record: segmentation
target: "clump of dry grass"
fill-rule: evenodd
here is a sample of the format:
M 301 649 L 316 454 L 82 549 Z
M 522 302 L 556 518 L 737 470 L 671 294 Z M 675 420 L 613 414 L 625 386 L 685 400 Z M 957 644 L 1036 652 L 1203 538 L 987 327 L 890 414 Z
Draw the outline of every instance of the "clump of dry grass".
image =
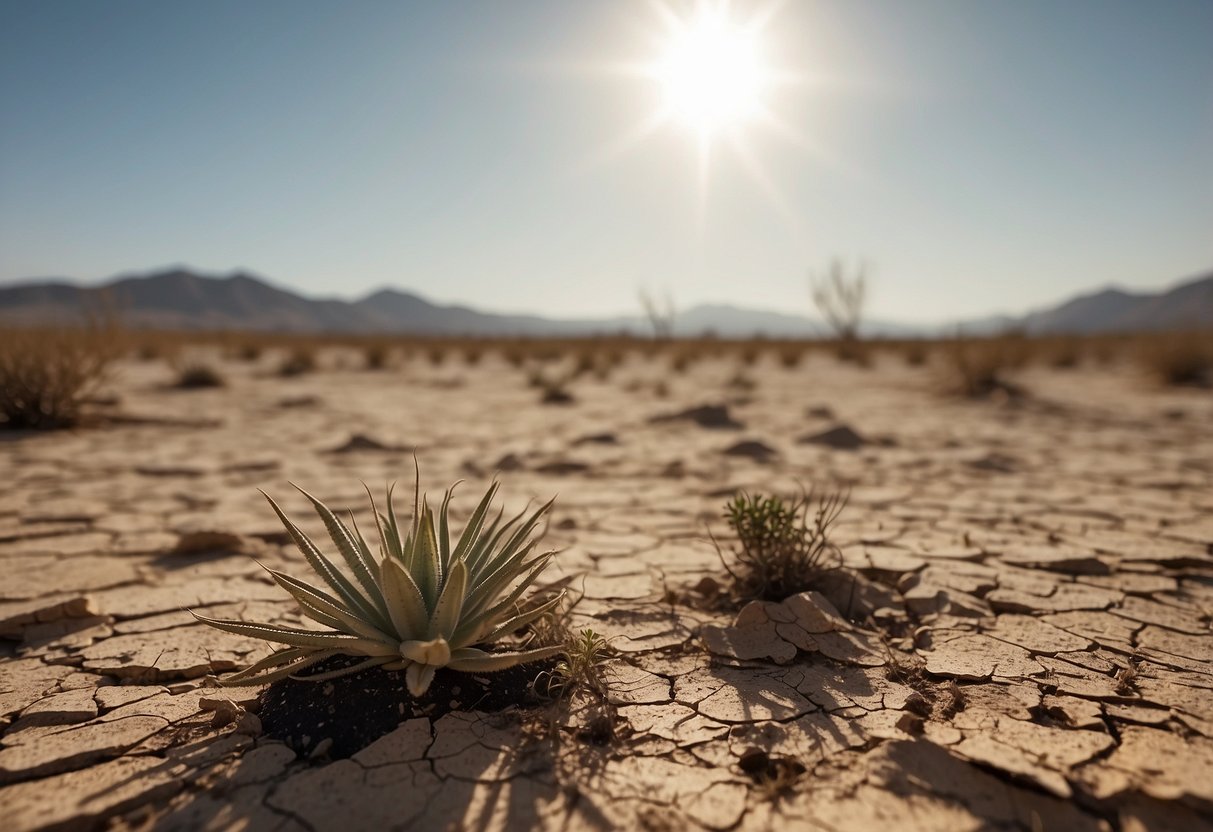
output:
M 1171 386 L 1185 386 L 1206 387 L 1213 383 L 1213 332 L 1185 332 L 1141 339 L 1137 351 L 1139 360 L 1152 375 L 1164 384 Z
M 716 547 L 722 563 L 732 579 L 735 593 L 739 598 L 781 601 L 789 596 L 814 588 L 825 574 L 841 566 L 841 551 L 830 541 L 830 530 L 846 506 L 848 495 L 843 491 L 830 489 L 819 494 L 811 491 L 794 499 L 740 493 L 726 505 L 724 515 L 738 542 L 730 564 L 717 542 Z
M 66 327 L 50 329 L 11 329 L 0 335 L 0 428 L 45 430 L 72 427 L 81 422 L 87 404 L 106 377 L 107 371 L 119 348 L 117 330 L 112 326 L 99 324 L 82 327 Z
M 562 643 L 565 648 L 564 656 L 551 671 L 542 674 L 536 681 L 536 688 L 547 698 L 565 697 L 579 692 L 605 699 L 607 692 L 604 667 L 612 652 L 606 639 L 588 627 L 575 635 L 564 629 L 553 643 Z M 536 639 L 540 644 L 553 638 L 549 637 Z M 561 622 L 550 626 L 562 627 Z

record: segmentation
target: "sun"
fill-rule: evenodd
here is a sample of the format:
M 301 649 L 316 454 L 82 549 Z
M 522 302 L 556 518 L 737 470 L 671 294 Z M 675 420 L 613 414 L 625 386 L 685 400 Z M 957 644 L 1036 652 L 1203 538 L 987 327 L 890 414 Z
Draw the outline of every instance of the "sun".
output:
M 759 28 L 731 21 L 726 7 L 700 4 L 689 18 L 667 17 L 667 36 L 661 52 L 651 65 L 649 74 L 662 88 L 662 118 L 691 130 L 704 138 L 738 127 L 762 114 L 772 75 L 764 60 Z

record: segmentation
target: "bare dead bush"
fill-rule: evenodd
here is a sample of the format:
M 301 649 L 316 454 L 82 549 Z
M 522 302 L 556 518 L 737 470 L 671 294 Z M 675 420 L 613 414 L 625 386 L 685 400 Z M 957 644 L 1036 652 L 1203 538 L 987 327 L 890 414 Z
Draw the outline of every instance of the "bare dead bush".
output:
M 676 311 L 672 297 L 667 294 L 660 302 L 646 289 L 640 289 L 639 298 L 646 317 L 652 329 L 654 339 L 661 341 L 669 340 L 673 337 Z
M 811 296 L 819 312 L 838 340 L 838 355 L 844 360 L 854 360 L 862 364 L 867 357 L 859 342 L 859 330 L 866 298 L 867 268 L 861 263 L 851 274 L 840 259 L 833 259 L 824 274 L 810 275 Z
M 96 393 L 120 347 L 117 328 L 110 324 L 95 323 L 80 327 L 62 327 L 47 329 L 12 329 L 0 334 L 0 428 L 46 430 L 71 427 L 80 423 L 89 399 Z
M 1138 349 L 1138 359 L 1151 374 L 1164 384 L 1171 386 L 1183 386 L 1206 387 L 1213 383 L 1213 332 L 1185 332 L 1141 339 Z
M 960 337 L 948 344 L 944 387 L 947 392 L 967 398 L 1021 398 L 1024 393 L 1023 389 L 1007 380 L 1008 371 L 1022 367 L 1026 360 L 1025 341 L 1021 336 L 1009 335 L 995 338 L 976 339 Z

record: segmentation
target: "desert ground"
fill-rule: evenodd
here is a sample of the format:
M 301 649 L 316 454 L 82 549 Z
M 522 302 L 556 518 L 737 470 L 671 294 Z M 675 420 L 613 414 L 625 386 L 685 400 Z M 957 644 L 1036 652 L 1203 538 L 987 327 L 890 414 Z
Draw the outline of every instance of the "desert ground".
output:
M 727 352 L 673 370 L 667 357 L 630 353 L 608 371 L 569 381 L 570 403 L 548 404 L 522 368 L 490 350 L 474 365 L 453 348 L 440 364 L 419 353 L 368 371 L 357 350 L 323 349 L 318 370 L 280 378 L 272 351 L 245 362 L 210 348 L 202 355 L 227 383 L 218 389 L 172 390 L 176 371 L 164 360 L 123 359 L 113 369 L 103 421 L 66 431 L 12 432 L 0 441 L 0 554 L 5 574 L 0 586 L 0 815 L 5 829 L 449 829 L 1196 830 L 1213 828 L 1213 400 L 1207 390 L 1162 387 L 1130 362 L 1028 367 L 1013 376 L 1025 394 L 967 398 L 942 393 L 938 355 L 921 367 L 881 353 L 864 369 L 819 350 L 786 367 L 769 351 L 749 365 Z M 221 688 L 214 680 L 267 654 L 265 643 L 207 628 L 189 614 L 300 624 L 297 607 L 257 564 L 308 575 L 259 488 L 321 542 L 325 532 L 292 482 L 370 522 L 362 482 L 378 495 L 394 479 L 411 492 L 414 451 L 430 495 L 463 478 L 452 509 L 458 525 L 496 474 L 508 508 L 557 495 L 544 545 L 560 551 L 543 580 L 568 587 L 568 629 L 602 634 L 611 652 L 600 670 L 606 699 L 586 708 L 529 701 L 495 712 L 437 707 L 345 757 L 327 750 L 322 723 L 306 754 L 266 735 L 255 688 Z M 811 484 L 848 486 L 850 499 L 833 532 L 848 578 L 781 602 L 735 603 L 711 533 L 731 552 L 722 506 L 735 491 L 792 493 Z

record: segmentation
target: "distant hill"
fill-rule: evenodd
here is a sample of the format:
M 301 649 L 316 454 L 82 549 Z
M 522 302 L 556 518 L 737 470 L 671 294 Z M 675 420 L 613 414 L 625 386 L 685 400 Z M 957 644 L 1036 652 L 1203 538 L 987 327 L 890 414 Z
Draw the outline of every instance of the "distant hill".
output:
M 1104 332 L 1154 331 L 1159 330 L 1213 328 L 1213 272 L 1180 284 L 1162 293 L 1132 293 L 1112 288 L 1077 297 L 1054 308 L 1031 313 L 1022 320 L 1022 327 L 1031 334 L 1060 333 L 1089 334 Z
M 109 309 L 118 311 L 126 324 L 138 327 L 177 329 L 217 329 L 294 332 L 353 332 L 464 336 L 549 336 L 648 332 L 648 324 L 640 315 L 588 319 L 555 319 L 529 315 L 495 314 L 457 305 L 437 305 L 416 294 L 385 288 L 356 301 L 305 297 L 244 272 L 215 277 L 177 268 L 149 274 L 118 277 L 100 286 L 80 286 L 65 280 L 41 280 L 0 287 L 0 323 L 17 324 L 51 323 L 78 320 L 84 310 Z M 960 330 L 976 334 L 1019 328 L 1033 334 L 1124 332 L 1213 327 L 1213 271 L 1158 293 L 1132 293 L 1110 288 L 1020 317 L 998 316 L 941 327 L 922 327 L 883 321 L 865 322 L 867 335 L 908 337 Z M 809 317 L 723 305 L 698 305 L 678 312 L 674 332 L 685 336 L 713 333 L 721 337 L 811 337 L 826 334 L 825 326 Z

